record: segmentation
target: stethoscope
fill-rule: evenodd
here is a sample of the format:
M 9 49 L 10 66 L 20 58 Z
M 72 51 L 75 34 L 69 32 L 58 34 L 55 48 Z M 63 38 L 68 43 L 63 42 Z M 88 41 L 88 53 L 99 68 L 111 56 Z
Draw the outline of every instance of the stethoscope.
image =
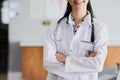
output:
M 52 32 L 51 36 L 51 40 L 54 41 L 56 49 L 56 52 L 58 52 L 57 42 L 59 42 L 63 40 L 64 38 L 65 31 L 64 27 L 64 23 L 62 26 L 59 27 L 62 27 L 60 31 L 61 35 L 58 35 L 58 31 L 59 25 L 58 23 L 57 26 L 53 32 Z
M 51 40 L 55 42 L 55 46 L 58 53 L 57 41 L 58 42 L 59 42 L 63 40 L 65 35 L 64 36 L 65 33 L 64 24 L 61 26 L 59 27 L 63 27 L 61 28 L 61 32 L 60 33 L 62 34 L 61 37 L 58 37 L 57 34 L 59 26 L 59 23 L 58 22 L 56 29 L 52 32 L 51 36 Z M 91 23 L 92 29 L 91 34 L 91 38 L 90 42 L 94 43 L 94 26 L 93 17 L 91 17 Z M 68 20 L 68 16 L 67 19 L 66 23 L 68 24 L 69 18 Z M 94 47 L 93 50 L 94 52 Z M 90 51 L 89 53 L 91 53 Z

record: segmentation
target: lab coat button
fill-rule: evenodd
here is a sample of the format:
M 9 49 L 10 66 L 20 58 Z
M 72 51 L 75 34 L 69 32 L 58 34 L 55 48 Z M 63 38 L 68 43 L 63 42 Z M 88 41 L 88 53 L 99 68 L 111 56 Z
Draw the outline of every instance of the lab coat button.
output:
M 70 51 L 71 52 L 72 52 L 71 48 Z

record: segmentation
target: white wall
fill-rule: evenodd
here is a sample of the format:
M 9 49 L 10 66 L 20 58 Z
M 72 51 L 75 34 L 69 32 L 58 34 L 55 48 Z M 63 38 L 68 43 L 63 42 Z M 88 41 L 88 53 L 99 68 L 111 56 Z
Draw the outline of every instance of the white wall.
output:
M 15 17 L 17 18 L 11 19 L 9 27 L 9 38 L 10 46 L 9 61 L 9 70 L 12 71 L 20 71 L 21 69 L 21 49 L 19 45 L 20 42 L 23 41 L 38 41 L 42 43 L 43 43 L 43 39 L 45 31 L 49 27 L 42 24 L 44 20 L 44 17 L 43 19 L 39 18 L 31 18 L 30 13 L 30 0 L 9 0 L 11 4 L 11 2 L 17 2 L 19 5 L 19 16 Z M 37 1 L 41 2 L 40 0 Z M 52 14 L 54 15 L 57 13 Z M 51 20 L 53 20 L 52 18 Z M 49 13 L 48 14 L 49 16 Z
M 9 66 L 9 70 L 15 71 L 19 71 L 21 68 L 21 55 L 19 43 L 21 41 L 39 41 L 43 42 L 43 35 L 45 31 L 45 27 L 46 28 L 48 27 L 42 26 L 41 19 L 36 19 L 32 20 L 29 16 L 30 9 L 29 6 L 30 6 L 29 4 L 29 0 L 11 0 L 11 2 L 15 1 L 18 2 L 20 7 L 19 16 L 11 20 L 9 27 L 9 35 L 10 47 Z
M 29 5 L 30 0 L 10 0 L 10 2 L 12 2 L 14 1 L 19 3 L 20 7 L 19 16 L 11 20 L 11 22 L 9 28 L 9 37 L 10 45 L 9 62 L 9 70 L 12 71 L 20 71 L 21 69 L 21 51 L 19 46 L 19 42 L 22 41 L 39 41 L 43 42 L 43 35 L 47 27 L 42 25 L 42 23 L 40 23 L 44 20 L 40 19 L 31 19 L 29 13 L 30 15 L 30 3 Z M 120 15 L 120 8 L 119 10 L 120 5 L 120 1 L 118 0 L 91 0 L 93 5 L 94 11 L 97 18 L 101 20 L 108 25 L 109 33 L 110 33 L 110 37 L 111 41 L 115 42 L 116 41 L 120 42 L 120 37 L 118 36 L 120 33 L 120 26 L 119 21 Z
M 120 43 L 120 36 L 119 38 L 120 32 L 120 8 L 119 10 L 120 6 L 120 0 L 91 0 L 93 5 L 94 11 L 97 18 L 101 20 L 105 23 L 107 24 L 110 36 L 110 42 L 114 42 L 112 43 L 116 42 Z

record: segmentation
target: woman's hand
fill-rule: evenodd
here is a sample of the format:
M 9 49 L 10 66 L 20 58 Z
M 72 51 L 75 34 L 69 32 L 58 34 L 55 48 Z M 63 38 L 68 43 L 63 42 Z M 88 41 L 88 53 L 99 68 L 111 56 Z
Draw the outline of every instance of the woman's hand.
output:
M 58 51 L 55 55 L 58 61 L 64 63 L 65 63 L 66 59 L 66 56 L 59 52 Z
M 88 57 L 95 57 L 97 54 L 97 52 L 93 52 L 89 54 Z

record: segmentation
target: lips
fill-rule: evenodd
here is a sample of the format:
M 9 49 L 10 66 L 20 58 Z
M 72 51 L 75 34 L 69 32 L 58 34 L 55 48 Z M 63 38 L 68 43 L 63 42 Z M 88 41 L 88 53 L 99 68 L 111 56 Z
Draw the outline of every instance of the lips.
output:
M 83 3 L 85 1 L 81 0 L 80 1 L 78 0 L 74 0 L 74 4 L 79 5 Z

